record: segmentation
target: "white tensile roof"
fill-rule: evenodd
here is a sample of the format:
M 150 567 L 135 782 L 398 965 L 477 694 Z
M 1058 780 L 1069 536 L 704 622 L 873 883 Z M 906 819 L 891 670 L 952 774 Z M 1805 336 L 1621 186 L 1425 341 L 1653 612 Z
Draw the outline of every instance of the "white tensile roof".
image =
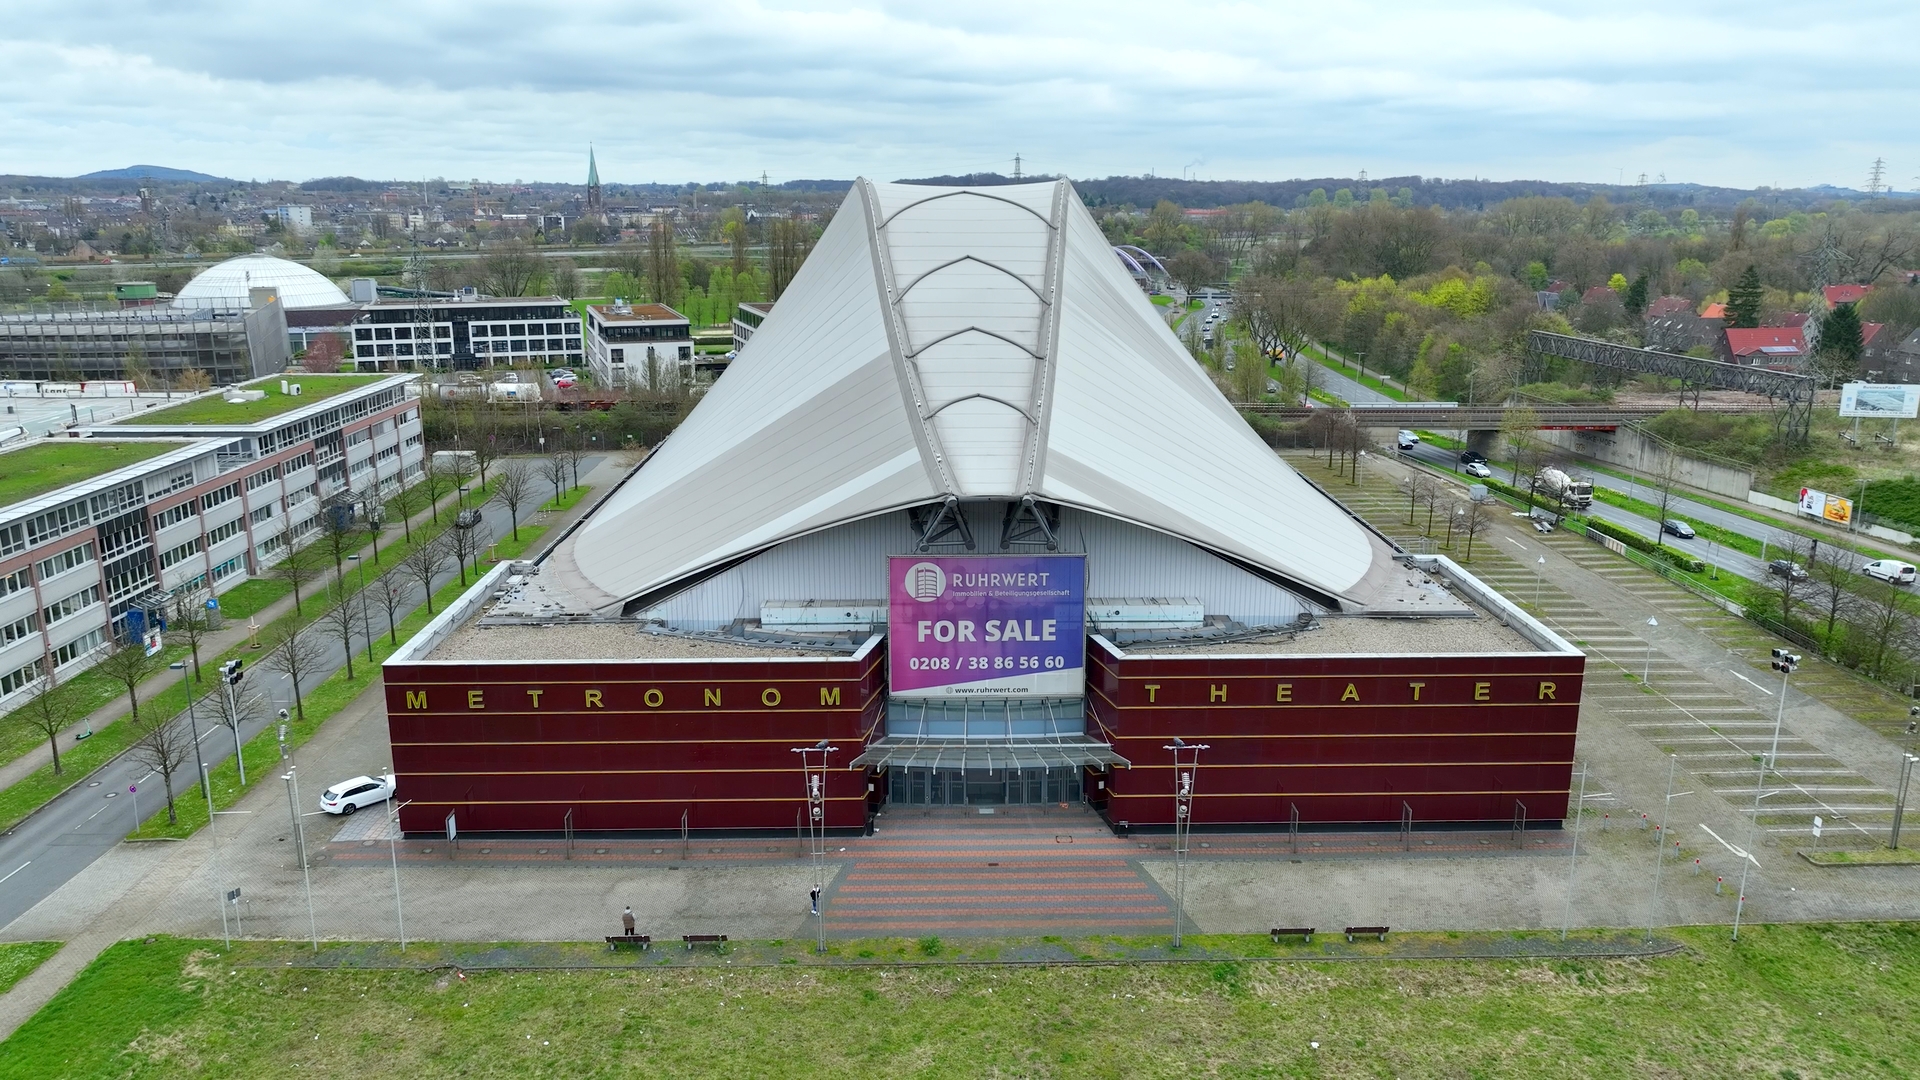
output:
M 572 537 L 573 565 L 599 591 L 623 600 L 650 594 L 795 536 L 880 513 L 943 501 L 1035 497 L 1161 530 L 1329 597 L 1348 599 L 1374 563 L 1378 543 L 1338 506 L 1303 480 L 1251 431 L 1141 293 L 1068 182 L 959 189 L 862 181 L 858 181 L 793 282 L 740 355 L 679 428 Z
M 176 309 L 199 310 L 208 308 L 243 311 L 250 307 L 251 288 L 266 287 L 275 289 L 282 305 L 289 310 L 349 304 L 349 297 L 323 275 L 299 263 L 262 254 L 248 254 L 223 261 L 199 273 L 181 289 L 169 305 Z

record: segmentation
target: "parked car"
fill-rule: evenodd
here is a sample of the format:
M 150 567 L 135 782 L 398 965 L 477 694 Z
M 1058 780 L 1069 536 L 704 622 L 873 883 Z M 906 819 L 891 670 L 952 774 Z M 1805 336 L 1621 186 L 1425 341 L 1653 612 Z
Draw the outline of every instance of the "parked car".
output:
M 396 779 L 391 773 L 378 777 L 358 776 L 329 787 L 320 797 L 320 807 L 326 814 L 351 815 L 362 807 L 386 801 L 393 796 L 397 788 Z
M 1806 580 L 1808 575 L 1804 568 L 1797 563 L 1786 559 L 1775 559 L 1768 562 L 1768 571 L 1771 575 L 1787 577 L 1791 580 L 1797 581 Z
M 1470 450 L 1463 450 L 1459 457 L 1460 463 L 1464 465 L 1485 464 L 1489 461 L 1486 456 L 1479 451 Z
M 1860 570 L 1865 575 L 1896 585 L 1913 585 L 1920 571 L 1914 564 L 1892 559 L 1868 561 Z
M 1661 523 L 1661 532 L 1683 539 L 1692 539 L 1696 537 L 1696 532 L 1688 523 L 1677 519 L 1669 519 Z
M 1492 471 L 1486 463 L 1481 461 L 1473 461 L 1463 466 L 1462 470 L 1466 475 L 1476 478 L 1488 478 L 1492 477 Z
M 569 389 L 574 388 L 577 384 L 577 378 L 570 374 L 566 375 L 558 375 L 553 378 L 553 385 L 558 389 Z

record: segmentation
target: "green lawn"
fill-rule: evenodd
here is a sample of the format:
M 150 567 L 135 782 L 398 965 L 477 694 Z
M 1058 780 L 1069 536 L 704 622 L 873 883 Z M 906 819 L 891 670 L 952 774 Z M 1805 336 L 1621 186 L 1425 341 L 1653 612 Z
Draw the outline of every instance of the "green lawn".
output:
M 177 405 L 140 413 L 121 422 L 127 425 L 177 424 L 250 424 L 355 389 L 393 377 L 393 373 L 351 375 L 303 373 L 284 377 L 302 388 L 299 396 L 283 394 L 280 389 L 281 376 L 273 376 L 245 384 L 244 388 L 264 391 L 267 395 L 259 400 L 230 404 L 218 395 L 210 395 Z
M 0 993 L 5 993 L 57 952 L 62 946 L 61 942 L 37 942 L 0 942 Z
M 291 588 L 286 582 L 271 578 L 252 578 L 219 595 L 218 600 L 220 611 L 224 617 L 242 622 L 279 600 L 291 594 Z
M 176 440 L 119 441 L 104 439 L 65 439 L 42 442 L 0 454 L 0 506 L 8 506 L 143 461 L 188 444 Z
M 113 945 L 7 1041 L 0 1077 L 517 1076 L 825 1077 L 882 1076 L 1187 1077 L 1910 1077 L 1920 1041 L 1907 1014 L 1920 986 L 1920 930 L 1913 924 L 1748 926 L 1734 944 L 1723 927 L 1674 930 L 1682 951 L 1655 959 L 1554 959 L 1004 966 L 993 964 L 821 965 L 805 959 L 749 967 L 636 955 L 626 969 L 475 971 L 304 968 L 299 947 L 245 942 L 223 956 L 219 943 L 159 938 Z M 1264 939 L 1208 939 L 1213 949 L 1272 952 Z

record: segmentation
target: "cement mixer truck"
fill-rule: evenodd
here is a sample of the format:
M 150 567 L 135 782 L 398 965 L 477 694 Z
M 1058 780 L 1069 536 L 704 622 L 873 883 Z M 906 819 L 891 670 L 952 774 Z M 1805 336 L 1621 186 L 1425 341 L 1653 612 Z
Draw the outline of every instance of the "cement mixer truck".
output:
M 1581 510 L 1589 509 L 1593 503 L 1593 481 L 1589 478 L 1575 479 L 1560 469 L 1550 466 L 1536 474 L 1534 490 L 1539 494 L 1558 499 L 1564 507 Z

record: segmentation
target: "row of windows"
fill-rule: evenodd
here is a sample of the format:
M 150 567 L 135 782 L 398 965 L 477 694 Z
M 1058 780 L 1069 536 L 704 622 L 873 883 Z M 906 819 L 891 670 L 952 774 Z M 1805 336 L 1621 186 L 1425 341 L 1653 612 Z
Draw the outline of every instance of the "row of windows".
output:
M 92 561 L 94 557 L 94 549 L 92 543 L 85 543 L 36 563 L 35 568 L 39 578 L 43 581 Z
M 84 504 L 77 502 L 46 512 L 26 522 L 27 542 L 35 545 L 58 537 L 86 526 L 91 520 Z
M 25 530 L 23 523 L 0 528 L 0 555 L 9 555 L 25 549 L 26 545 Z
M 4 626 L 0 626 L 0 645 L 11 644 L 26 637 L 38 631 L 38 616 L 30 612 L 28 615 Z
M 257 524 L 267 521 L 273 516 L 274 506 L 270 503 L 250 511 L 249 519 L 252 523 Z
M 151 498 L 157 498 L 192 485 L 194 481 L 194 472 L 190 463 L 168 475 L 151 493 Z
M 162 554 L 161 559 L 162 568 L 168 568 L 181 562 L 199 552 L 200 548 L 200 539 L 196 537 Z
M 42 614 L 45 625 L 49 627 L 99 602 L 101 598 L 101 590 L 97 583 L 66 597 L 43 609 Z
M 203 510 L 209 510 L 239 496 L 240 492 L 238 481 L 201 496 L 201 505 Z
M 308 451 L 284 463 L 282 467 L 285 473 L 289 474 L 304 468 L 312 467 L 313 462 L 313 453 Z
M 236 519 L 208 532 L 206 539 L 207 546 L 210 548 L 236 535 L 242 531 L 245 523 L 240 519 Z
M 277 464 L 266 469 L 260 471 L 248 477 L 246 481 L 247 490 L 251 491 L 279 479 L 281 475 L 281 466 Z
M 89 653 L 100 646 L 105 641 L 103 630 L 97 629 L 54 650 L 52 656 L 56 667 L 63 666 Z
M 16 592 L 31 589 L 31 575 L 28 567 L 23 567 L 0 578 L 0 598 Z
M 259 555 L 264 558 L 281 549 L 286 544 L 283 535 L 276 534 L 261 541 L 257 546 Z
M 416 334 L 414 328 L 409 326 L 383 327 L 373 328 L 358 328 L 355 332 L 355 341 L 387 341 L 396 340 L 409 341 L 417 338 L 425 339 L 428 335 L 424 327 Z M 432 336 L 443 339 L 451 338 L 451 327 L 447 325 L 440 325 L 433 328 Z
M 475 342 L 472 349 L 476 353 L 515 353 L 565 351 L 579 351 L 582 347 L 580 338 L 561 339 L 552 338 L 548 339 L 512 340 L 497 340 L 490 342 Z
M 240 555 L 215 566 L 211 572 L 212 580 L 219 581 L 235 573 L 244 572 L 246 567 L 245 555 Z
M 196 514 L 196 502 L 190 499 L 164 511 L 155 517 L 153 523 L 153 528 L 156 532 L 162 530 L 186 520 Z
M 415 346 L 403 343 L 396 345 L 381 344 L 377 345 L 362 344 L 356 347 L 356 356 L 361 358 L 379 356 L 415 356 Z M 451 355 L 452 347 L 450 343 L 443 342 L 438 344 L 436 351 L 441 355 Z M 423 344 L 418 347 L 418 355 L 428 355 L 428 347 Z
M 491 325 L 475 324 L 470 327 L 470 336 L 477 338 L 482 337 L 523 337 L 530 334 L 537 335 L 576 335 L 580 333 L 578 322 L 567 323 L 497 324 Z
M 137 480 L 116 487 L 109 491 L 92 497 L 90 501 L 92 514 L 95 519 L 107 517 L 123 509 L 145 503 L 144 485 Z
M 40 662 L 36 660 L 15 670 L 0 675 L 0 696 L 8 695 L 32 683 L 40 677 Z

